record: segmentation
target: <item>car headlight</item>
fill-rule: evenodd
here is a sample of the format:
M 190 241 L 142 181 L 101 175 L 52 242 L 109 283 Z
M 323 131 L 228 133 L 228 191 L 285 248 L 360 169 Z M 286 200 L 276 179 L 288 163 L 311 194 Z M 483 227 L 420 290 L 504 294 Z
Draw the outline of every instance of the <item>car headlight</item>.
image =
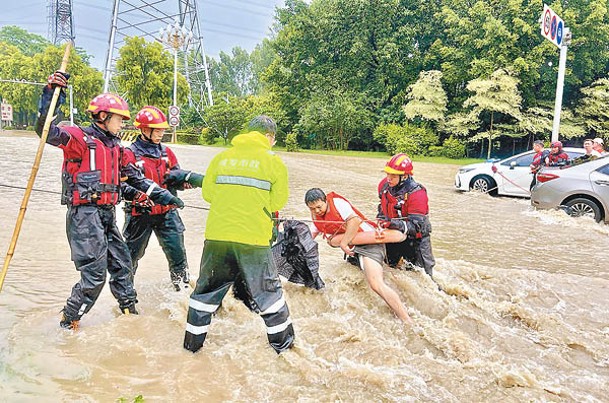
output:
M 460 168 L 458 171 L 459 174 L 463 174 L 474 170 L 476 168 Z

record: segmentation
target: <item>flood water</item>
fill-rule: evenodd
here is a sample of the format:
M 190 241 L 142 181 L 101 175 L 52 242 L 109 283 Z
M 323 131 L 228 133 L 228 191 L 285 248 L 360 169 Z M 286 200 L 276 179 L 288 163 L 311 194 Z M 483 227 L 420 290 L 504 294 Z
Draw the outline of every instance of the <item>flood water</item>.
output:
M 175 292 L 170 283 L 166 260 L 156 240 L 152 239 L 136 275 L 140 316 L 121 316 L 107 286 L 94 307 L 82 320 L 78 332 L 59 329 L 60 310 L 79 276 L 72 263 L 65 233 L 65 207 L 59 204 L 59 195 L 33 191 L 15 252 L 0 297 L 0 401 L 131 401 L 140 394 L 147 401 L 441 401 L 446 402 L 607 401 L 609 393 L 609 227 L 586 219 L 575 219 L 556 211 L 535 212 L 527 200 L 454 192 L 453 183 L 457 166 L 415 162 L 415 178 L 428 188 L 433 229 L 432 242 L 437 263 L 434 272 L 442 292 L 422 273 L 385 269 L 385 280 L 398 291 L 417 325 L 415 330 L 405 327 L 368 287 L 360 270 L 343 261 L 341 251 L 320 243 L 320 272 L 327 289 L 318 291 L 283 283 L 296 333 L 295 348 L 278 356 L 267 344 L 263 320 L 228 295 L 212 322 L 205 347 L 195 355 L 182 349 L 189 292 Z M 343 195 L 371 218 L 376 213 L 376 190 L 384 160 L 279 152 L 289 169 L 291 193 L 283 217 L 308 218 L 303 193 L 312 186 Z M 39 139 L 34 135 L 0 134 L 0 185 L 26 186 Z M 186 245 L 191 272 L 196 279 L 203 245 L 206 210 L 187 207 L 180 212 L 186 226 Z M 24 191 L 0 187 L 0 252 L 4 261 Z M 60 192 L 61 151 L 47 145 L 35 185 L 37 189 Z M 222 149 L 180 145 L 173 147 L 183 168 L 204 172 L 207 164 Z M 207 207 L 198 190 L 181 192 L 187 206 Z

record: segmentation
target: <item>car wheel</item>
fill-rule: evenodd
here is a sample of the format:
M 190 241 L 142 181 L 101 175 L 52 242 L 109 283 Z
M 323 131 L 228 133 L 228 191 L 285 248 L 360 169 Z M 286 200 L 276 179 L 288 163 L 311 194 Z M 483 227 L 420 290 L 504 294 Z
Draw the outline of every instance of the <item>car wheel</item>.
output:
M 492 194 L 496 194 L 496 186 L 495 181 L 491 178 L 482 174 L 481 176 L 477 176 L 473 178 L 470 184 L 470 190 L 486 193 Z
M 594 201 L 584 198 L 576 198 L 564 203 L 568 207 L 567 211 L 569 215 L 573 217 L 577 217 L 584 216 L 594 218 L 595 222 L 600 222 L 602 218 L 601 212 L 599 207 Z

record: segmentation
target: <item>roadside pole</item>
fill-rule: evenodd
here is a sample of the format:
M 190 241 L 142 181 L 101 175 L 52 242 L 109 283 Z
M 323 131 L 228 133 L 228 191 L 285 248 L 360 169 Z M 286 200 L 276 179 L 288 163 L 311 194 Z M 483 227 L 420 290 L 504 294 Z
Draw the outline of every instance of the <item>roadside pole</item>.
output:
M 568 45 L 566 40 L 564 40 L 560 48 L 559 64 L 557 82 L 555 103 L 552 134 L 551 141 L 558 141 L 562 103 L 564 80 L 566 65 Z M 570 31 L 569 28 L 565 28 L 565 36 L 570 35 Z
M 560 128 L 560 121 L 565 72 L 568 46 L 571 42 L 571 34 L 570 29 L 566 27 L 563 20 L 546 5 L 544 3 L 544 9 L 541 16 L 541 35 L 547 39 L 560 49 L 559 63 L 557 81 L 551 141 L 553 142 L 558 140 Z

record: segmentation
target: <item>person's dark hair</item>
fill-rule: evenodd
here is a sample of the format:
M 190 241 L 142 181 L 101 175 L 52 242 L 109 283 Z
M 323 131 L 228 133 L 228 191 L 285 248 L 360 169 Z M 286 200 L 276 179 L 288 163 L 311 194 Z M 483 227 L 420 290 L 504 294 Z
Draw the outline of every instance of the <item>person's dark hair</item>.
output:
M 318 200 L 322 200 L 324 203 L 326 200 L 326 194 L 319 188 L 312 188 L 307 191 L 305 195 L 305 204 L 313 203 L 314 202 Z
M 265 115 L 260 115 L 253 118 L 248 124 L 247 129 L 250 131 L 258 131 L 264 134 L 269 133 L 275 135 L 277 131 L 277 126 L 273 119 Z
M 541 140 L 536 140 L 532 143 L 535 145 L 535 144 L 542 145 L 543 147 L 544 143 L 542 140 Z

